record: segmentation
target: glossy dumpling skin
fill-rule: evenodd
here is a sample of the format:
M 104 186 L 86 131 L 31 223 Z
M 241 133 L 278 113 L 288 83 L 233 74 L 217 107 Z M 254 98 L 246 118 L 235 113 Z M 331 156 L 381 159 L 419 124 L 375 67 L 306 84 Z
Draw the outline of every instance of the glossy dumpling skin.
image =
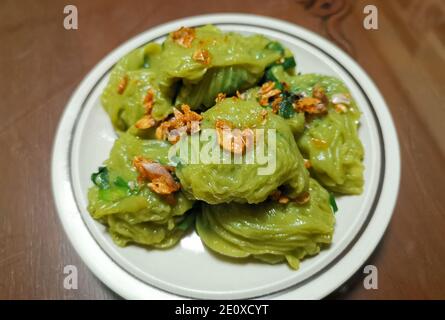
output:
M 348 110 L 346 113 L 338 113 L 331 106 L 328 110 L 328 114 L 324 117 L 319 118 L 312 121 L 299 139 L 298 144 L 302 153 L 310 159 L 315 177 L 327 188 L 332 191 L 345 194 L 359 194 L 363 191 L 364 179 L 363 174 L 364 168 L 363 164 L 364 150 L 363 146 L 358 136 L 358 121 L 361 114 L 352 98 Z M 296 82 L 303 90 L 315 84 L 321 84 L 326 90 L 327 95 L 331 98 L 335 93 L 349 94 L 348 90 L 341 81 L 335 78 L 326 76 L 306 75 L 299 77 Z
M 253 164 L 234 164 L 213 163 L 207 164 L 201 163 L 193 164 L 180 162 L 177 167 L 176 172 L 184 191 L 190 198 L 204 201 L 210 204 L 217 204 L 232 201 L 242 203 L 258 203 L 263 201 L 281 185 L 289 197 L 295 197 L 307 189 L 309 176 L 290 129 L 282 118 L 269 111 L 264 122 L 260 112 L 266 110 L 254 101 L 246 101 L 236 98 L 226 98 L 207 111 L 203 113 L 202 130 L 209 128 L 214 128 L 217 120 L 227 120 L 240 130 L 250 128 L 264 129 L 265 143 L 265 149 L 267 153 L 269 142 L 268 138 L 269 129 L 276 129 L 276 158 L 275 166 L 268 166 L 271 170 L 265 174 L 258 174 L 258 168 L 266 168 L 268 164 L 259 164 L 257 156 Z M 221 157 L 231 154 L 225 151 L 221 151 Z
M 165 43 L 166 60 L 172 65 L 172 75 L 182 79 L 180 88 L 175 103 L 187 103 L 193 108 L 206 109 L 214 105 L 214 100 L 218 93 L 224 93 L 228 95 L 232 95 L 239 91 L 247 89 L 257 83 L 262 77 L 266 67 L 289 53 L 282 48 L 278 50 L 271 46 L 272 41 L 261 35 L 251 35 L 247 36 L 231 32 L 224 32 L 213 26 L 209 25 L 201 28 L 196 28 L 196 38 L 192 43 L 191 48 L 185 48 L 177 45 L 170 37 Z M 192 57 L 197 50 L 206 50 L 209 54 L 209 64 L 204 64 L 194 61 Z M 179 56 L 183 58 L 177 60 Z
M 343 94 L 350 98 L 347 112 L 336 112 L 333 103 L 329 103 L 327 115 L 318 117 L 306 122 L 305 129 L 297 139 L 298 145 L 304 157 L 311 161 L 311 174 L 324 186 L 331 191 L 346 194 L 359 194 L 363 191 L 364 179 L 363 175 L 364 167 L 363 163 L 364 153 L 364 148 L 358 136 L 358 128 L 360 116 L 360 112 L 348 89 L 341 80 L 334 77 L 315 74 L 304 74 L 296 76 L 290 76 L 277 67 L 275 74 L 277 78 L 288 83 L 294 92 L 302 92 L 311 97 L 314 86 L 319 86 L 325 89 L 326 96 L 331 100 L 334 94 Z
M 150 43 L 129 53 L 119 60 L 110 73 L 110 77 L 101 97 L 101 101 L 104 108 L 108 114 L 115 129 L 120 132 L 125 131 L 132 127 L 144 114 L 144 101 L 150 89 L 154 94 L 154 104 L 152 112 L 153 118 L 157 120 L 165 119 L 172 111 L 172 101 L 175 91 L 174 84 L 174 80 L 161 71 L 161 58 L 162 48 L 160 44 L 154 43 Z
M 145 185 L 139 185 L 137 181 L 137 173 L 133 167 L 132 161 L 135 156 L 142 156 L 167 165 L 167 154 L 171 144 L 166 142 L 153 140 L 143 140 L 128 134 L 123 134 L 116 141 L 110 153 L 110 158 L 104 163 L 105 167 L 95 180 L 97 184 L 90 188 L 88 195 L 89 202 L 88 209 L 92 216 L 106 225 L 114 241 L 119 245 L 123 246 L 129 243 L 133 243 L 160 248 L 170 247 L 177 243 L 185 231 L 184 225 L 187 221 L 185 213 L 192 207 L 193 201 L 188 200 L 180 191 L 174 194 L 176 204 L 172 205 L 162 197 L 153 192 Z
M 243 258 L 252 257 L 268 263 L 275 263 L 286 262 L 294 269 L 298 269 L 301 259 L 318 253 L 322 247 L 331 243 L 334 229 L 335 219 L 329 203 L 329 193 L 313 179 L 310 179 L 310 193 L 311 197 L 309 202 L 302 205 L 292 202 L 285 204 L 269 201 L 257 205 L 237 204 L 203 205 L 202 213 L 198 215 L 196 222 L 196 228 L 199 235 L 206 246 L 213 251 L 226 256 L 237 258 Z
M 267 65 L 283 56 L 285 52 L 267 48 L 270 40 L 260 35 L 245 36 L 234 33 L 224 33 L 216 27 L 210 25 L 194 29 L 195 35 L 190 47 L 185 47 L 177 43 L 170 34 L 162 44 L 150 43 L 129 53 L 120 60 L 112 70 L 108 83 L 101 97 L 102 104 L 109 115 L 116 130 L 125 131 L 133 126 L 144 114 L 144 100 L 150 88 L 155 94 L 152 115 L 155 120 L 162 120 L 172 112 L 172 105 L 187 103 L 194 109 L 211 107 L 218 93 L 234 94 L 238 90 L 246 89 L 255 84 L 262 76 Z M 208 62 L 204 63 L 193 58 L 194 54 L 201 49 L 207 52 L 209 57 Z

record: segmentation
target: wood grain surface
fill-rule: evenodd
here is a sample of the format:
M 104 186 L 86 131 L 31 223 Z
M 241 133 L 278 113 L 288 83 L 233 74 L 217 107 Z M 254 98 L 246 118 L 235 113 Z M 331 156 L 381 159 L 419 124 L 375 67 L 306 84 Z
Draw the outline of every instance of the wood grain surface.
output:
M 398 131 L 402 156 L 402 181 L 397 206 L 387 233 L 368 263 L 378 267 L 378 290 L 366 290 L 363 286 L 364 274 L 361 270 L 329 298 L 344 299 L 416 299 L 445 298 L 445 168 L 445 2 L 441 0 L 387 0 L 383 1 L 289 0 L 263 1 L 255 0 L 183 1 L 124 1 L 120 0 L 68 1 L 2 0 L 0 4 L 0 249 L 0 299 L 119 299 L 92 274 L 78 256 L 64 234 L 55 210 L 50 185 L 50 157 L 55 130 L 66 103 L 75 88 L 90 69 L 111 50 L 129 38 L 147 29 L 170 20 L 199 14 L 223 12 L 243 12 L 275 17 L 301 25 L 333 41 L 350 53 L 375 81 L 387 101 Z M 363 7 L 368 4 L 375 4 L 379 11 L 379 30 L 363 29 Z M 76 5 L 79 12 L 79 30 L 63 29 L 63 7 L 68 4 Z M 63 288 L 63 268 L 67 265 L 78 266 L 79 282 L 77 291 Z

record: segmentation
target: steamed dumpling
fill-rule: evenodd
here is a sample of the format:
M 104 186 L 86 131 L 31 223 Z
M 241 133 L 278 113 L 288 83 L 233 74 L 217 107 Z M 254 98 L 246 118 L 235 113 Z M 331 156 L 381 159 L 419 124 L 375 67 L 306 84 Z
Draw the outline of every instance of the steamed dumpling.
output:
M 303 133 L 297 136 L 298 145 L 304 157 L 310 160 L 311 166 L 310 172 L 323 186 L 332 191 L 345 194 L 359 194 L 363 191 L 364 179 L 363 174 L 364 168 L 363 163 L 364 151 L 363 146 L 358 136 L 358 128 L 360 113 L 347 88 L 342 81 L 334 77 L 315 74 L 306 74 L 295 76 L 290 76 L 280 67 L 274 67 L 273 72 L 276 78 L 289 84 L 291 91 L 311 96 L 314 87 L 318 87 L 323 89 L 329 100 L 328 111 L 326 115 L 315 117 L 306 123 Z M 341 109 L 335 106 L 335 97 L 339 98 L 344 101 Z
M 227 98 L 217 104 L 203 114 L 202 130 L 215 128 L 217 121 L 227 121 L 233 124 L 233 128 L 243 129 L 263 129 L 265 140 L 264 149 L 265 153 L 271 155 L 270 160 L 263 165 L 258 157 L 254 156 L 254 162 L 250 164 L 235 164 L 232 158 L 231 164 L 221 163 L 190 163 L 182 160 L 178 165 L 176 172 L 184 191 L 190 198 L 204 201 L 210 204 L 215 204 L 227 202 L 252 203 L 259 203 L 267 199 L 269 195 L 280 187 L 287 196 L 293 198 L 307 190 L 309 176 L 291 131 L 285 120 L 267 110 L 254 101 L 246 101 L 236 98 Z M 276 149 L 268 138 L 270 133 L 276 133 Z M 221 149 L 220 157 L 232 156 L 230 152 Z M 252 154 L 253 150 L 243 154 L 243 159 Z M 189 143 L 191 137 L 187 137 L 182 143 Z M 217 148 L 211 149 L 210 154 L 220 149 L 217 144 Z M 272 152 L 268 152 L 269 145 Z M 260 173 L 264 170 L 264 174 Z
M 253 257 L 268 263 L 287 262 L 293 269 L 298 269 L 300 262 L 304 257 L 317 254 L 322 247 L 331 243 L 334 229 L 335 219 L 330 205 L 328 192 L 311 178 L 309 191 L 310 199 L 306 204 L 299 204 L 295 202 L 290 202 L 286 204 L 280 204 L 274 201 L 267 201 L 257 205 L 237 204 L 203 205 L 202 213 L 198 215 L 196 223 L 197 232 L 206 246 L 213 251 L 226 256 L 237 258 Z
M 162 49 L 160 44 L 155 43 L 150 43 L 143 47 L 137 49 L 124 56 L 115 66 L 111 72 L 107 85 L 102 94 L 101 99 L 102 104 L 105 110 L 108 114 L 114 127 L 118 131 L 126 131 L 133 126 L 138 120 L 142 118 L 146 111 L 145 106 L 149 94 L 153 95 L 150 99 L 154 101 L 151 114 L 155 120 L 161 120 L 168 116 L 172 111 L 172 100 L 175 92 L 174 87 L 174 79 L 168 77 L 161 73 L 159 67 Z
M 175 244 L 184 233 L 184 223 L 187 223 L 185 213 L 193 206 L 193 201 L 188 200 L 180 191 L 174 193 L 174 203 L 153 192 L 144 184 L 139 184 L 137 180 L 138 174 L 131 163 L 135 156 L 142 156 L 167 165 L 167 154 L 171 145 L 166 142 L 154 140 L 143 140 L 128 134 L 123 134 L 115 143 L 111 151 L 110 156 L 98 173 L 93 174 L 94 186 L 90 188 L 88 195 L 89 201 L 88 209 L 92 216 L 106 225 L 114 241 L 119 245 L 125 245 L 129 243 L 134 243 L 161 248 L 169 247 Z
M 268 65 L 289 53 L 267 47 L 271 41 L 260 35 L 245 36 L 234 33 L 224 33 L 216 27 L 208 25 L 203 27 L 195 28 L 183 28 L 170 34 L 162 44 L 152 43 L 131 52 L 122 58 L 112 70 L 108 83 L 102 95 L 102 104 L 109 115 L 116 130 L 125 131 L 130 128 L 148 112 L 155 121 L 162 120 L 172 113 L 172 105 L 187 103 L 194 109 L 211 107 L 218 93 L 234 94 L 238 90 L 243 90 L 252 86 L 262 78 L 265 69 Z M 153 103 L 147 112 L 146 104 L 148 96 Z
M 231 32 L 225 33 L 213 26 L 207 26 L 195 29 L 196 38 L 191 44 L 191 48 L 185 48 L 176 44 L 170 36 L 165 43 L 165 50 L 168 63 L 173 66 L 174 76 L 183 80 L 175 103 L 187 103 L 193 108 L 201 108 L 206 109 L 214 105 L 214 100 L 220 92 L 229 95 L 235 94 L 237 90 L 241 91 L 249 88 L 256 84 L 263 76 L 266 67 L 283 57 L 290 54 L 281 47 L 278 49 L 273 46 L 274 42 L 261 35 L 254 35 L 246 36 Z M 208 63 L 194 60 L 194 54 L 204 52 L 208 57 Z M 178 60 L 178 56 L 184 57 Z

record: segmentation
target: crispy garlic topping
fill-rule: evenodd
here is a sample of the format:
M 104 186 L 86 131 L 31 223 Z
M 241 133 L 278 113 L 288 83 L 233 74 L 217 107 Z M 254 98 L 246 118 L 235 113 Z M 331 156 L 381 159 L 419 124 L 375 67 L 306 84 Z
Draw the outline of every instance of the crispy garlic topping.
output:
M 226 120 L 222 120 L 218 119 L 215 124 L 216 128 L 217 137 L 219 145 L 225 150 L 232 153 L 237 154 L 242 154 L 246 149 L 249 150 L 253 146 L 254 142 L 254 131 L 248 128 L 243 130 L 237 129 L 233 129 L 233 124 Z
M 338 93 L 333 95 L 332 96 L 332 103 L 337 104 L 341 104 L 348 105 L 351 103 L 351 99 L 350 94 Z
M 144 111 L 144 116 L 136 122 L 135 127 L 139 129 L 147 129 L 152 127 L 156 125 L 156 120 L 152 117 L 151 113 L 153 108 L 154 100 L 154 92 L 152 89 L 148 89 L 146 96 L 144 98 L 143 104 L 145 112 Z
M 205 65 L 209 65 L 211 60 L 210 55 L 210 53 L 205 49 L 199 49 L 195 51 L 192 56 L 193 60 L 197 62 Z
M 280 107 L 280 105 L 283 100 L 281 96 L 278 96 L 274 98 L 271 105 L 272 105 L 272 111 L 274 114 L 278 114 Z
M 329 100 L 325 93 L 325 89 L 318 85 L 313 88 L 312 95 L 313 97 L 319 99 L 326 107 L 329 103 Z
M 199 124 L 203 117 L 197 113 L 192 111 L 188 105 L 184 104 L 181 107 L 182 112 L 175 108 L 174 109 L 174 116 L 168 120 L 163 122 L 157 127 L 156 132 L 156 138 L 160 140 L 168 140 L 173 143 L 176 143 L 180 138 L 182 134 L 191 133 L 196 133 L 201 129 Z
M 148 114 L 152 112 L 154 101 L 154 92 L 152 89 L 148 89 L 147 92 L 146 96 L 144 98 L 143 105 L 145 109 L 146 114 Z
M 152 114 L 146 114 L 140 119 L 136 122 L 135 127 L 139 129 L 147 129 L 152 127 L 155 126 L 156 122 L 151 115 Z
M 263 106 L 267 106 L 269 103 L 269 99 L 277 96 L 281 93 L 281 89 L 275 89 L 275 82 L 271 81 L 270 81 L 263 84 L 258 93 L 258 94 L 260 98 L 259 104 Z
M 122 95 L 126 88 L 128 83 L 128 77 L 126 74 L 120 81 L 118 85 L 118 86 L 117 90 L 118 94 Z
M 195 39 L 195 28 L 182 27 L 181 28 L 171 34 L 171 36 L 174 42 L 186 48 L 190 48 L 194 39 Z
M 160 164 L 149 159 L 146 159 L 140 156 L 138 156 L 133 159 L 133 165 L 139 173 L 138 180 L 139 182 L 150 181 L 147 185 L 154 192 L 161 195 L 168 195 L 179 190 L 180 188 L 180 184 L 176 182 L 171 174 L 174 168 L 169 166 L 164 166 Z
M 324 91 L 324 89 L 318 86 L 315 86 L 312 93 L 312 97 L 304 97 L 296 101 L 293 105 L 294 109 L 298 112 L 304 112 L 308 114 L 318 115 L 327 113 L 327 108 L 329 101 Z
M 343 104 L 335 104 L 334 107 L 336 112 L 339 113 L 344 113 L 348 111 L 348 108 Z
M 310 114 L 322 114 L 327 112 L 327 109 L 325 105 L 319 99 L 311 97 L 305 97 L 303 98 L 298 100 L 294 105 L 294 109 L 299 112 L 304 112 Z
M 236 96 L 238 99 L 245 100 L 246 98 L 246 94 L 245 92 L 241 93 L 241 92 L 237 90 L 236 92 Z
M 222 101 L 226 98 L 226 94 L 224 93 L 218 93 L 218 94 L 215 100 L 215 103 L 218 103 Z
M 334 105 L 334 108 L 337 113 L 344 113 L 348 111 L 348 106 L 349 106 L 351 102 L 350 95 L 348 94 L 339 93 L 333 95 L 331 100 Z

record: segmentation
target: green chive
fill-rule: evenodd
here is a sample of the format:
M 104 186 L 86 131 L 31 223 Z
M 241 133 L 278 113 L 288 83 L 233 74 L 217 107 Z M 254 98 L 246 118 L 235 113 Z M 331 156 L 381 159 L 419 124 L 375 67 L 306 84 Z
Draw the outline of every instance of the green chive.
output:
M 269 42 L 266 47 L 268 49 L 279 52 L 282 55 L 284 55 L 285 50 L 281 44 L 279 42 L 273 41 L 274 42 Z
M 290 102 L 286 99 L 285 99 L 280 103 L 278 115 L 279 114 L 282 117 L 287 119 L 290 118 L 294 115 L 294 109 L 291 102 Z
M 92 182 L 101 189 L 107 189 L 110 187 L 109 180 L 108 171 L 107 167 L 99 167 L 98 172 L 92 174 L 91 177 Z
M 294 57 L 288 57 L 286 58 L 285 58 L 283 63 L 282 64 L 283 68 L 286 70 L 291 68 L 295 68 L 296 67 L 296 63 Z
M 331 206 L 334 213 L 338 211 L 338 209 L 334 195 L 331 192 L 330 194 L 329 201 Z

